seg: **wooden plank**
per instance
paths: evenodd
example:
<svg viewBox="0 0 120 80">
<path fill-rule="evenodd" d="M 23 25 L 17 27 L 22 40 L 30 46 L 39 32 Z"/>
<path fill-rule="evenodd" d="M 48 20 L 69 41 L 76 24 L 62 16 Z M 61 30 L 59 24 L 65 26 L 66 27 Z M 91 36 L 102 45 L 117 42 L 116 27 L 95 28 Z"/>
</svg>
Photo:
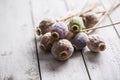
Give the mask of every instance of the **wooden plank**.
<svg viewBox="0 0 120 80">
<path fill-rule="evenodd" d="M 120 20 L 119 21 L 120 15 L 118 14 L 120 14 L 119 10 L 120 12 L 120 6 L 116 9 L 114 9 L 114 10 L 110 15 L 109 13 L 109 17 L 112 23 L 119 22 Z M 109 7 L 114 4 L 119 4 L 120 5 L 120 1 L 118 0 L 112 1 L 114 0 L 103 0 L 105 1 L 101 1 L 104 6 L 105 9 L 111 8 Z M 117 34 L 118 34 L 119 39 L 120 37 L 120 27 L 116 26 L 113 27 L 115 28 Z M 107 6 L 106 4 L 107 2 Z"/>
<path fill-rule="evenodd" d="M 92 80 L 119 80 L 120 78 L 119 73 L 120 75 L 120 62 L 119 64 L 120 57 L 119 59 L 120 53 L 119 55 L 120 49 L 119 47 L 120 41 L 113 27 L 106 27 L 108 28 L 103 28 L 95 31 L 91 34 L 96 34 L 96 33 L 101 35 L 101 37 L 102 35 L 106 43 L 107 47 L 108 48 L 104 51 L 100 53 L 96 53 L 90 52 L 88 48 L 87 47 L 83 54 L 84 55 L 88 70 L 89 70 L 90 76 Z M 100 25 L 100 26 L 103 25 L 109 24 L 111 23 L 108 17 L 104 19 Z M 97 3 L 100 5 L 97 10 L 99 11 L 103 10 L 103 7 L 101 3 L 99 2 Z M 106 5 L 108 4 L 107 2 Z M 92 2 L 91 0 L 90 2 Z"/>
<path fill-rule="evenodd" d="M 34 35 L 32 23 L 31 18 L 30 8 L 29 4 L 29 0 L 0 0 L 0 23 L 1 27 L 0 32 L 0 80 L 40 80 L 37 64 L 36 53 L 36 49 L 34 41 Z"/>
<path fill-rule="evenodd" d="M 41 74 L 42 80 L 89 80 L 87 73 L 85 69 L 84 63 L 82 57 L 80 53 L 76 53 L 68 60 L 64 62 L 62 62 L 56 61 L 50 53 L 48 53 L 42 52 L 38 47 L 39 52 L 40 64 Z M 33 11 L 33 15 L 35 23 L 35 26 L 39 26 L 38 25 L 40 21 L 41 20 L 46 17 L 61 17 L 65 15 L 67 13 L 65 4 L 67 4 L 63 1 L 65 0 L 51 0 L 53 1 L 45 0 L 42 1 L 38 0 L 34 0 L 33 2 L 32 0 Z M 38 44 L 39 46 L 39 42 L 38 40 Z"/>
</svg>

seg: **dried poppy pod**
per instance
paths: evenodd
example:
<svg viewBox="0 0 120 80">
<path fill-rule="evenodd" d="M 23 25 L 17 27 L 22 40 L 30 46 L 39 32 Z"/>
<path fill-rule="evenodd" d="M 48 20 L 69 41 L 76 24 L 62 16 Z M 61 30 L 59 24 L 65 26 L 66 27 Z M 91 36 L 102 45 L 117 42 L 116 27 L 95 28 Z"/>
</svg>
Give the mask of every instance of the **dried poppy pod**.
<svg viewBox="0 0 120 80">
<path fill-rule="evenodd" d="M 65 60 L 66 60 L 72 56 L 74 49 L 71 43 L 71 42 L 66 39 L 60 39 L 60 40 L 54 43 L 51 50 L 52 54 L 54 57 L 55 58 L 58 60 L 64 61 Z"/>
<path fill-rule="evenodd" d="M 36 31 L 37 35 L 44 34 L 51 31 L 51 27 L 54 22 L 55 24 L 55 20 L 51 20 L 53 19 L 49 20 L 51 19 L 45 19 L 41 21 L 39 25 L 36 29 Z"/>
<path fill-rule="evenodd" d="M 90 28 L 94 26 L 99 20 L 97 14 L 93 12 L 88 12 L 90 13 L 87 13 L 83 15 L 82 15 L 85 27 L 88 28 Z"/>
<path fill-rule="evenodd" d="M 69 40 L 73 39 L 73 37 L 78 33 L 74 33 L 70 31 L 69 31 L 66 36 L 65 39 Z"/>
<path fill-rule="evenodd" d="M 50 51 L 53 43 L 53 41 L 51 36 L 51 32 L 47 32 L 49 33 L 45 33 L 42 37 L 40 42 L 40 46 L 39 47 L 44 51 Z"/>
<path fill-rule="evenodd" d="M 97 52 L 104 51 L 106 49 L 106 45 L 103 39 L 100 35 L 96 34 L 92 35 L 90 35 L 88 39 L 87 44 L 88 48 L 93 52 Z"/>
<path fill-rule="evenodd" d="M 77 33 L 73 39 L 71 41 L 73 45 L 76 50 L 81 50 L 85 48 L 86 46 L 86 42 L 88 38 L 87 34 L 83 33 L 84 32 L 81 32 Z"/>
<path fill-rule="evenodd" d="M 80 29 L 81 31 L 84 27 L 85 29 L 83 21 L 81 17 L 76 16 L 71 18 L 68 26 L 70 31 L 73 32 L 80 32 Z"/>
<path fill-rule="evenodd" d="M 66 24 L 63 22 L 58 22 L 54 24 L 53 23 L 51 30 L 52 37 L 57 40 L 60 39 L 66 38 L 64 37 L 66 36 L 68 32 L 68 28 Z"/>
</svg>

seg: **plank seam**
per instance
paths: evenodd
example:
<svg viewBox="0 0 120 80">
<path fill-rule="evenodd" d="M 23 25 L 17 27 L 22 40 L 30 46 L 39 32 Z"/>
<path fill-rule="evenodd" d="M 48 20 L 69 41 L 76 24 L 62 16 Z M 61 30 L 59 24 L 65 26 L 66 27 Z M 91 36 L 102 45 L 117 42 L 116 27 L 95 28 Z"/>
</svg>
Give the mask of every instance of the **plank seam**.
<svg viewBox="0 0 120 80">
<path fill-rule="evenodd" d="M 39 54 L 37 46 L 37 39 L 35 33 L 34 35 L 35 44 L 36 50 L 36 54 L 38 67 L 39 72 L 40 80 L 42 80 L 41 71 L 40 64 L 40 60 L 39 62 L 40 58 L 39 60 Z M 34 20 L 33 15 L 32 2 L 33 1 L 29 0 L 30 11 L 32 23 L 33 28 L 35 29 L 35 24 Z M 34 31 L 35 31 L 35 30 L 34 29 Z"/>
<path fill-rule="evenodd" d="M 91 77 L 87 66 L 83 53 L 83 51 L 79 52 L 81 53 L 83 59 L 84 65 L 88 75 L 89 79 L 90 80 L 91 80 Z"/>
<path fill-rule="evenodd" d="M 114 26 L 116 25 L 112 25 L 119 39 L 120 37 L 119 32 L 118 32 L 116 27 Z M 111 23 L 113 24 L 113 22 L 109 14 L 107 14 L 108 17 Z M 106 9 L 102 1 L 100 0 L 100 2 L 103 6 L 104 9 Z"/>
<path fill-rule="evenodd" d="M 81 53 L 84 65 L 87 72 L 87 73 L 89 80 L 91 80 L 90 74 L 88 68 L 83 54 L 81 50 Z M 69 11 L 69 6 L 67 0 L 64 0 L 65 6 L 66 6 L 66 10 Z M 84 8 L 86 6 L 83 6 L 83 10 Z"/>
</svg>

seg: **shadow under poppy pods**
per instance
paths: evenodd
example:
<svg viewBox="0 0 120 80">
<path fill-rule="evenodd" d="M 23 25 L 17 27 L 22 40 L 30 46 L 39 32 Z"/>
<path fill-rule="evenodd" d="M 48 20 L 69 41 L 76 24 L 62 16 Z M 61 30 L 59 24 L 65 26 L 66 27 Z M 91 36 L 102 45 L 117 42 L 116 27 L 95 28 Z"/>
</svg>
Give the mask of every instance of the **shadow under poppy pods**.
<svg viewBox="0 0 120 80">
<path fill-rule="evenodd" d="M 94 52 L 98 52 L 103 51 L 106 49 L 106 45 L 103 39 L 100 35 L 96 34 L 92 35 L 90 35 L 87 42 L 87 45 L 90 50 L 90 51 Z"/>
<path fill-rule="evenodd" d="M 49 20 L 51 19 L 45 19 L 41 21 L 39 25 L 36 29 L 36 31 L 37 35 L 44 34 L 51 31 L 51 27 L 54 22 L 55 24 L 55 20 L 51 20 L 53 19 Z"/>
<path fill-rule="evenodd" d="M 80 29 L 81 31 L 84 27 L 85 29 L 83 21 L 81 17 L 75 16 L 76 17 L 72 17 L 69 22 L 69 25 L 68 26 L 70 31 L 73 32 L 80 32 Z"/>
<path fill-rule="evenodd" d="M 87 34 L 83 33 L 84 32 L 81 32 L 77 33 L 73 39 L 71 41 L 73 45 L 76 50 L 81 50 L 85 48 L 86 46 L 86 42 L 88 38 Z"/>
<path fill-rule="evenodd" d="M 63 22 L 57 22 L 52 25 L 51 33 L 53 38 L 59 40 L 57 39 L 62 39 L 66 37 L 64 36 L 66 36 L 68 32 L 68 28 L 66 24 Z"/>
<path fill-rule="evenodd" d="M 55 59 L 63 61 L 66 60 L 72 56 L 74 49 L 71 43 L 71 42 L 66 39 L 60 39 L 60 40 L 55 42 L 52 47 L 51 52 Z"/>
<path fill-rule="evenodd" d="M 51 33 L 49 32 L 47 33 L 45 33 L 42 37 L 40 42 L 40 46 L 39 47 L 44 51 L 50 51 L 53 43 L 53 41 L 51 37 Z"/>
</svg>

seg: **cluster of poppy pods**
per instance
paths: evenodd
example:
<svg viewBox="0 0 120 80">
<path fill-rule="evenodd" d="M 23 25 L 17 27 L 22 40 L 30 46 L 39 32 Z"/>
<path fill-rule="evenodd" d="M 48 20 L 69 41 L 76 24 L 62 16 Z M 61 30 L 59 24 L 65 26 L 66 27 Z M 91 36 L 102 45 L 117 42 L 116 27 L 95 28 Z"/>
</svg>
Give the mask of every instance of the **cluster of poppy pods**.
<svg viewBox="0 0 120 80">
<path fill-rule="evenodd" d="M 39 25 L 36 29 L 37 36 L 38 35 L 42 35 L 41 38 L 39 45 L 40 49 L 44 51 L 50 51 L 55 59 L 63 61 L 69 59 L 75 51 L 83 50 L 86 47 L 88 47 L 90 51 L 98 53 L 98 52 L 103 51 L 106 49 L 106 45 L 103 39 L 100 35 L 96 34 L 89 35 L 82 31 L 83 30 L 87 28 L 91 28 L 92 27 L 98 22 L 98 18 L 94 12 L 90 12 L 83 15 L 83 14 L 79 16 L 74 16 L 65 21 L 64 20 L 60 21 L 49 19 L 45 19 L 41 21 Z"/>
</svg>

